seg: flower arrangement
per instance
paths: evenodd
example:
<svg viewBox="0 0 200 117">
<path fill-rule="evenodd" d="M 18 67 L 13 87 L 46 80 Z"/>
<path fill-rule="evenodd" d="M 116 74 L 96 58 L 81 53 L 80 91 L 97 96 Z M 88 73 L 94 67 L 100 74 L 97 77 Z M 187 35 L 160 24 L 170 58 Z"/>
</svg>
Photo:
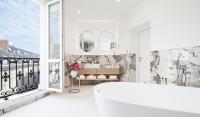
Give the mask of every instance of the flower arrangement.
<svg viewBox="0 0 200 117">
<path fill-rule="evenodd" d="M 80 68 L 80 67 L 77 61 L 76 61 L 72 63 L 66 62 L 65 65 L 65 74 L 67 77 L 71 77 L 72 76 L 71 72 L 73 71 L 78 72 L 78 71 Z"/>
</svg>

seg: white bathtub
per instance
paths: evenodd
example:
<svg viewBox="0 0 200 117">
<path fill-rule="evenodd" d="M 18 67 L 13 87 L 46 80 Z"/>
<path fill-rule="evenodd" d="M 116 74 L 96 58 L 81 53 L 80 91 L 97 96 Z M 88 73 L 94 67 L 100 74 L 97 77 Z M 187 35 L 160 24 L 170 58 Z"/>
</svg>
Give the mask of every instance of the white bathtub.
<svg viewBox="0 0 200 117">
<path fill-rule="evenodd" d="M 120 82 L 118 83 L 105 83 L 97 85 L 94 89 L 94 92 L 97 104 L 100 111 L 102 115 L 102 117 L 200 117 L 200 89 L 196 88 L 181 87 L 175 86 L 157 85 L 153 84 L 149 84 L 131 83 Z"/>
</svg>

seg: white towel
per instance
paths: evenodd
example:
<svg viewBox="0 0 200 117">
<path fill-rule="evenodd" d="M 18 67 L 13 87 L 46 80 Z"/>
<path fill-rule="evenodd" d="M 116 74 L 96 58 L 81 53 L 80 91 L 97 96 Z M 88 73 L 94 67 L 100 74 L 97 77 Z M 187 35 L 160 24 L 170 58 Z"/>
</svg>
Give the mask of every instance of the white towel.
<svg viewBox="0 0 200 117">
<path fill-rule="evenodd" d="M 87 77 L 84 75 L 80 75 L 79 78 L 81 79 L 85 79 Z"/>
<path fill-rule="evenodd" d="M 87 76 L 87 79 L 96 79 L 96 76 L 94 75 L 91 75 Z"/>
<path fill-rule="evenodd" d="M 117 75 L 111 75 L 110 74 L 109 79 L 117 79 Z"/>
<path fill-rule="evenodd" d="M 104 75 L 98 75 L 97 78 L 100 79 L 106 79 L 106 76 Z"/>
</svg>

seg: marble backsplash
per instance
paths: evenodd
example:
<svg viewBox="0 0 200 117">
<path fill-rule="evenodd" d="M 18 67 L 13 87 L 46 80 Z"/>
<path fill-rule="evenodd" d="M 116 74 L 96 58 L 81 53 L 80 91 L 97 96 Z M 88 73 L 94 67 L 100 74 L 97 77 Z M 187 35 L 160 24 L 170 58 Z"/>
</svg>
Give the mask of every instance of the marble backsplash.
<svg viewBox="0 0 200 117">
<path fill-rule="evenodd" d="M 200 46 L 197 46 L 193 47 L 181 48 L 165 50 L 153 51 L 150 53 L 151 57 L 150 68 L 151 74 L 150 78 L 152 83 L 165 84 L 175 85 L 182 86 L 196 87 L 200 87 Z M 113 64 L 111 65 L 118 64 L 120 67 L 121 76 L 120 80 L 123 81 L 135 81 L 136 77 L 136 54 L 123 54 L 119 55 L 65 55 L 65 63 L 69 64 L 74 62 L 75 61 L 80 61 L 83 63 L 90 63 L 109 64 Z"/>
<path fill-rule="evenodd" d="M 191 47 L 175 49 L 163 50 L 155 51 L 151 52 L 151 64 L 150 62 L 151 79 L 152 83 L 164 83 L 167 81 L 168 84 L 171 84 L 180 86 L 199 87 L 200 87 L 200 46 L 194 46 L 196 47 Z"/>
<path fill-rule="evenodd" d="M 122 54 L 120 55 L 65 55 L 65 64 L 70 64 L 74 62 L 74 61 L 78 61 L 82 63 L 82 66 L 85 63 L 93 63 L 106 64 L 110 64 L 115 65 L 115 64 L 119 65 L 121 74 L 120 77 L 121 77 L 120 80 L 123 81 L 135 81 L 136 64 L 136 58 L 135 54 Z"/>
</svg>

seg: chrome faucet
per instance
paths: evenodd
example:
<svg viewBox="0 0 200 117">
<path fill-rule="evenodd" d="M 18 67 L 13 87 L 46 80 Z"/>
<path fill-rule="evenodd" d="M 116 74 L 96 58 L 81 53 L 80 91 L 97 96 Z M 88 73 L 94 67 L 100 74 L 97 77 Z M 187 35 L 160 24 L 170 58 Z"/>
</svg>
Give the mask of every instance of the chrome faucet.
<svg viewBox="0 0 200 117">
<path fill-rule="evenodd" d="M 179 65 L 177 68 L 177 77 L 178 85 L 181 86 L 186 86 L 187 84 L 187 75 L 189 74 L 190 76 L 191 72 L 188 72 L 187 69 L 187 65 Z"/>
</svg>

